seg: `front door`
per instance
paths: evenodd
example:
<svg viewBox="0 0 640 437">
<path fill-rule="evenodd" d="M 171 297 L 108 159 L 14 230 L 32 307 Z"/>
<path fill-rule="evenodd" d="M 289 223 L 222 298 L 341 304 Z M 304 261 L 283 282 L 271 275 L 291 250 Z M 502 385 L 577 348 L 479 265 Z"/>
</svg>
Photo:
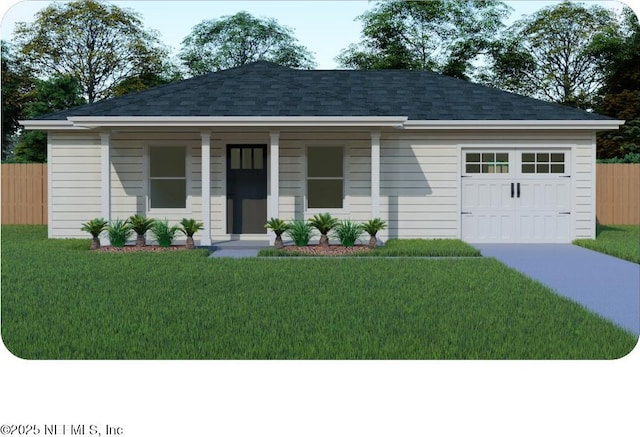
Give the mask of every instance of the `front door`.
<svg viewBox="0 0 640 437">
<path fill-rule="evenodd" d="M 264 226 L 267 220 L 267 184 L 266 145 L 229 145 L 227 152 L 227 234 L 263 234 L 267 232 Z"/>
</svg>

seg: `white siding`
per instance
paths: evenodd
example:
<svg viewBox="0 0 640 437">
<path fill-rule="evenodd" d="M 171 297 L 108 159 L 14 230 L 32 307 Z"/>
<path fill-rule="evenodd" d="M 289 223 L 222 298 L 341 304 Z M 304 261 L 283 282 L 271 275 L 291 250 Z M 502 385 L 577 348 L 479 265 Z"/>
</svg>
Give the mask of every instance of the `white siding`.
<svg viewBox="0 0 640 437">
<path fill-rule="evenodd" d="M 595 134 L 580 132 L 547 132 L 487 133 L 451 132 L 415 133 L 382 131 L 380 152 L 380 214 L 390 227 L 379 235 L 383 238 L 458 238 L 460 234 L 460 150 L 467 147 L 562 147 L 571 149 L 572 171 L 572 232 L 575 238 L 594 238 L 595 231 Z M 124 218 L 137 213 L 177 222 L 183 217 L 202 219 L 201 177 L 201 138 L 199 132 L 123 132 L 111 135 L 111 164 L 112 218 Z M 371 137 L 369 132 L 323 132 L 316 129 L 311 131 L 284 131 L 280 133 L 279 217 L 283 219 L 308 218 L 313 214 L 305 210 L 306 148 L 311 145 L 341 146 L 345 148 L 345 209 L 334 216 L 359 221 L 371 219 Z M 88 237 L 80 229 L 81 223 L 101 215 L 100 182 L 100 138 L 98 134 L 78 133 L 49 133 L 51 161 L 50 232 L 51 237 Z M 188 208 L 184 211 L 152 213 L 147 212 L 148 183 L 146 179 L 149 145 L 185 145 L 188 149 Z M 213 241 L 230 237 L 226 233 L 226 148 L 228 144 L 269 144 L 269 132 L 219 132 L 211 130 L 211 228 Z"/>
<path fill-rule="evenodd" d="M 48 133 L 48 139 L 50 159 L 49 164 L 51 173 L 49 207 L 50 215 L 49 236 L 53 238 L 86 238 L 87 234 L 80 230 L 81 224 L 101 215 L 100 178 L 100 137 L 96 134 L 72 134 Z"/>
<path fill-rule="evenodd" d="M 389 228 L 379 235 L 383 240 L 390 238 L 456 238 L 458 234 L 457 171 L 459 165 L 458 150 L 456 145 L 436 140 L 426 140 L 420 137 L 408 138 L 399 137 L 386 139 L 383 135 L 381 145 L 381 214 L 383 219 L 387 221 Z"/>
<path fill-rule="evenodd" d="M 584 141 L 575 146 L 573 150 L 573 172 L 572 177 L 574 190 L 573 197 L 573 214 L 574 239 L 585 238 L 590 239 L 594 239 L 596 230 L 595 195 L 595 176 L 596 172 L 595 161 L 596 157 L 595 134 L 590 142 Z"/>
</svg>

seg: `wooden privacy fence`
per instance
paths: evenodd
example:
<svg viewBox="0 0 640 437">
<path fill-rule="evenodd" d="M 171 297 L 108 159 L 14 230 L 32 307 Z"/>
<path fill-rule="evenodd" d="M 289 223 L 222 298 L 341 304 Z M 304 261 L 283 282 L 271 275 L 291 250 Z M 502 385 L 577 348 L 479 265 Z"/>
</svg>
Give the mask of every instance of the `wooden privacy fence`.
<svg viewBox="0 0 640 437">
<path fill-rule="evenodd" d="M 1 220 L 3 224 L 47 224 L 47 164 L 2 164 L 1 168 L 2 178 L 2 215 Z M 640 164 L 597 164 L 596 213 L 598 221 L 602 224 L 640 224 Z"/>
<path fill-rule="evenodd" d="M 1 220 L 2 224 L 47 224 L 47 193 L 48 189 L 47 172 L 47 164 L 2 164 L 0 168 L 1 176 Z"/>
<path fill-rule="evenodd" d="M 640 164 L 597 164 L 596 209 L 597 220 L 600 224 L 609 225 L 617 224 L 640 225 Z"/>
</svg>

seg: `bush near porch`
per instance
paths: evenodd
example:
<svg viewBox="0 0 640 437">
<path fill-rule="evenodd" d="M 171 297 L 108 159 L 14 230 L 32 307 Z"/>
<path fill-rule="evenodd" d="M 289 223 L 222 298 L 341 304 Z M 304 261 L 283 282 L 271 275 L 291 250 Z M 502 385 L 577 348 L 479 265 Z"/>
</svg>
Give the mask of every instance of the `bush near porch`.
<svg viewBox="0 0 640 437">
<path fill-rule="evenodd" d="M 607 359 L 625 356 L 636 344 L 638 338 L 492 259 L 478 258 L 428 260 L 383 258 L 357 259 L 210 259 L 206 250 L 147 253 L 114 254 L 88 250 L 90 240 L 46 240 L 46 226 L 2 226 L 2 341 L 13 354 L 28 359 L 546 359 Z"/>
</svg>

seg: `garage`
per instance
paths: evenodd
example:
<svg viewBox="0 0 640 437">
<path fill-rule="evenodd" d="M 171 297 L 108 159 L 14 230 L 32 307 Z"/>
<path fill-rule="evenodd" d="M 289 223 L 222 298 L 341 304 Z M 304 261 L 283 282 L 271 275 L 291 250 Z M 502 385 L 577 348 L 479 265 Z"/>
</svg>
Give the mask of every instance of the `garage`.
<svg viewBox="0 0 640 437">
<path fill-rule="evenodd" d="M 570 149 L 484 149 L 465 149 L 462 153 L 461 186 L 461 235 L 463 240 L 473 243 L 566 243 L 572 240 L 571 225 L 572 213 Z"/>
</svg>

